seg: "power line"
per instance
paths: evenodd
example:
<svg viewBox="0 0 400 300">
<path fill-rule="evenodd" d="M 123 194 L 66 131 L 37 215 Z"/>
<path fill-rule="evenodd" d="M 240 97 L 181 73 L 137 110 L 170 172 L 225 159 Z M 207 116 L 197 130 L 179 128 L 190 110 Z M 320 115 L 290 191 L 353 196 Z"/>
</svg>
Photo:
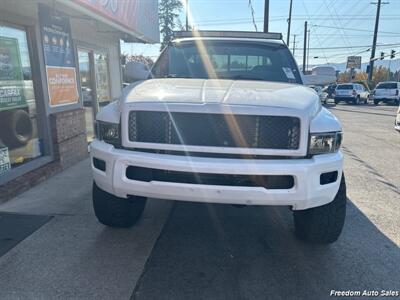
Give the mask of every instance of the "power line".
<svg viewBox="0 0 400 300">
<path fill-rule="evenodd" d="M 329 47 L 318 47 L 310 48 L 310 50 L 326 50 L 345 49 L 350 48 L 354 49 L 359 48 L 365 48 L 370 47 L 367 45 L 358 46 L 348 46 L 350 47 L 345 46 Z M 390 44 L 383 44 L 377 45 L 377 47 L 388 46 L 400 46 L 400 43 L 392 43 Z M 303 50 L 303 48 L 296 48 L 299 50 Z"/>
<path fill-rule="evenodd" d="M 335 29 L 340 29 L 352 31 L 363 32 L 373 32 L 373 30 L 358 29 L 352 28 L 339 27 L 331 26 L 320 25 L 316 24 L 312 24 L 311 26 L 316 27 L 328 28 Z M 394 32 L 380 31 L 379 33 L 391 34 L 396 35 L 400 35 L 400 32 Z"/>
<path fill-rule="evenodd" d="M 249 0 L 248 4 L 251 12 L 252 20 L 256 33 L 258 30 L 257 25 L 255 19 L 255 13 L 252 2 L 253 1 Z"/>
</svg>

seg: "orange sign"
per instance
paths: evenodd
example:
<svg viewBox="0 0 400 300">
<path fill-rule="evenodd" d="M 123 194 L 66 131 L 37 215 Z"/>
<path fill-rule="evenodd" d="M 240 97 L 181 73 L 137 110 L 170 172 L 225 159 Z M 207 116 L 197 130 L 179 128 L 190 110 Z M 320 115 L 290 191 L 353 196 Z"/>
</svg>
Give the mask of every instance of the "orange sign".
<svg viewBox="0 0 400 300">
<path fill-rule="evenodd" d="M 79 99 L 77 88 L 76 75 L 75 68 L 65 67 L 60 67 L 46 66 L 47 74 L 47 78 L 48 88 L 50 100 L 50 105 L 53 106 L 69 104 L 77 103 Z"/>
</svg>

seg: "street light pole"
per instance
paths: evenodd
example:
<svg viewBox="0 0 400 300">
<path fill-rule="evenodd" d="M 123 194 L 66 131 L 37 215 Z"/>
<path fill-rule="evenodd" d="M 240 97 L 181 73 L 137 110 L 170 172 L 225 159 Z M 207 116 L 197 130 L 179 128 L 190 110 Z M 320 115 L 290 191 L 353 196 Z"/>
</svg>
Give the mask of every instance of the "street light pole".
<svg viewBox="0 0 400 300">
<path fill-rule="evenodd" d="M 295 55 L 296 41 L 296 34 L 294 35 L 293 46 L 293 52 L 292 50 L 293 53 L 293 57 Z"/>
<path fill-rule="evenodd" d="M 288 23 L 287 40 L 287 44 L 289 47 L 290 40 L 290 36 L 291 24 L 292 12 L 292 8 L 293 0 L 290 0 L 289 14 Z"/>
</svg>

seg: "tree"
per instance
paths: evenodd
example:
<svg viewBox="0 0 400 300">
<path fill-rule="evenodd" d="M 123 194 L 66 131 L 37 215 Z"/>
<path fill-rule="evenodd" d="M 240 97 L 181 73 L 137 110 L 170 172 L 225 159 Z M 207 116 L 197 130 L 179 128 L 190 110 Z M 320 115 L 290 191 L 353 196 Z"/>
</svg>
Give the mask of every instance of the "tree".
<svg viewBox="0 0 400 300">
<path fill-rule="evenodd" d="M 159 10 L 160 32 L 162 36 L 161 50 L 166 46 L 167 46 L 170 41 L 173 37 L 173 32 L 176 27 L 179 27 L 180 22 L 178 18 L 183 6 L 181 0 L 160 0 L 159 6 Z"/>
</svg>

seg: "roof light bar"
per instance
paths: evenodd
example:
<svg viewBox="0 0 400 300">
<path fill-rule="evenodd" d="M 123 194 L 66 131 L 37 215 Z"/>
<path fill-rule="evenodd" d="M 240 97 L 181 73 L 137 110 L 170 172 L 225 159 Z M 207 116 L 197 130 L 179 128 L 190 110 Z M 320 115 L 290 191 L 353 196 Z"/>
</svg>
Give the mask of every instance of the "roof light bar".
<svg viewBox="0 0 400 300">
<path fill-rule="evenodd" d="M 174 37 L 177 38 L 203 37 L 210 37 L 233 38 L 244 38 L 263 39 L 267 39 L 282 40 L 282 33 L 274 33 L 270 32 L 266 33 L 262 32 L 244 31 L 176 31 L 174 33 Z"/>
</svg>

